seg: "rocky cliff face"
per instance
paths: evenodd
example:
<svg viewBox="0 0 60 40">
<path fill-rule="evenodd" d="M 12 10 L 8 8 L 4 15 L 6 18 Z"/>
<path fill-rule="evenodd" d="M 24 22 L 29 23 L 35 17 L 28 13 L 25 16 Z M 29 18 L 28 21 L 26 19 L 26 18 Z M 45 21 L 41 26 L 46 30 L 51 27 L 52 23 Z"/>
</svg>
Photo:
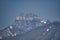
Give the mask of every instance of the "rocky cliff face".
<svg viewBox="0 0 60 40">
<path fill-rule="evenodd" d="M 60 38 L 60 33 L 59 35 L 60 31 L 60 22 L 50 22 L 49 20 L 47 21 L 40 20 L 42 19 L 38 16 L 33 14 L 34 15 L 30 14 L 25 14 L 27 15 L 21 15 L 17 16 L 15 22 L 11 25 L 4 29 L 0 31 L 0 39 L 7 40 L 56 40 Z"/>
</svg>

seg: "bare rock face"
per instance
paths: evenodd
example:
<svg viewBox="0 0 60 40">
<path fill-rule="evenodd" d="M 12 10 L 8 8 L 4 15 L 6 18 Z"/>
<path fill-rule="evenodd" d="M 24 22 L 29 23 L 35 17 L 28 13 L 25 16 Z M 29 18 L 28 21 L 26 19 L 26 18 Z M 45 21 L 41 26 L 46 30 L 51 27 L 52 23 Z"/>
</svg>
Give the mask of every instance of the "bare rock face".
<svg viewBox="0 0 60 40">
<path fill-rule="evenodd" d="M 60 22 L 50 22 L 49 20 L 45 21 L 42 20 L 39 16 L 32 14 L 19 14 L 21 15 L 17 16 L 15 22 L 13 24 L 2 30 L 0 30 L 0 39 L 3 40 L 59 40 L 60 38 Z"/>
</svg>

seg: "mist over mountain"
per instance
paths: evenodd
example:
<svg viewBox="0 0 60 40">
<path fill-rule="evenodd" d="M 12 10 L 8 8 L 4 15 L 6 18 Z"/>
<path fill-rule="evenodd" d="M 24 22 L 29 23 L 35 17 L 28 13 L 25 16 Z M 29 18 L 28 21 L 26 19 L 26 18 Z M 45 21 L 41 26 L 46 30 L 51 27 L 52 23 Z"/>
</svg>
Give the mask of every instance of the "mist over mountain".
<svg viewBox="0 0 60 40">
<path fill-rule="evenodd" d="M 31 14 L 24 14 L 22 13 L 18 16 L 17 16 L 14 23 L 8 26 L 8 27 L 1 30 L 0 31 L 0 39 L 3 40 L 60 40 L 60 22 L 56 21 L 52 22 L 50 22 L 50 20 L 43 21 L 40 17 L 40 16 L 30 13 Z"/>
</svg>

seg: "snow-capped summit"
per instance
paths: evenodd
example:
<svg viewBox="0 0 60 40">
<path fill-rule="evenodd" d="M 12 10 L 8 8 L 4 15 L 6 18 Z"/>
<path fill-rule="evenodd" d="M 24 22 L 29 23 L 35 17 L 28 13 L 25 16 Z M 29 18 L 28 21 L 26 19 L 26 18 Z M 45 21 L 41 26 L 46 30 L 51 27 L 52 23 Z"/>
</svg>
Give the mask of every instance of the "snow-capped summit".
<svg viewBox="0 0 60 40">
<path fill-rule="evenodd" d="M 17 15 L 15 22 L 11 25 L 9 26 L 5 29 L 4 30 L 2 35 L 5 36 L 14 36 L 14 34 L 17 35 L 15 34 L 20 34 L 26 32 L 31 31 L 31 30 L 41 26 L 47 23 L 43 21 L 42 21 L 38 15 L 32 14 L 22 14 L 18 16 Z"/>
<path fill-rule="evenodd" d="M 15 22 L 11 25 L 10 25 L 6 28 L 1 31 L 0 32 L 0 39 L 4 39 L 6 37 L 15 37 L 22 34 L 29 32 L 36 29 L 37 28 L 44 28 L 42 29 L 46 28 L 42 26 L 45 26 L 46 24 L 47 28 L 50 23 L 50 21 L 43 21 L 38 15 L 32 14 L 22 14 L 18 16 L 17 15 Z M 51 29 L 46 29 L 46 31 L 49 31 Z M 51 28 L 51 27 L 50 26 L 50 28 Z"/>
<path fill-rule="evenodd" d="M 16 20 L 33 20 L 35 18 L 39 18 L 40 20 L 40 17 L 31 13 L 32 14 L 22 14 L 16 17 Z"/>
</svg>

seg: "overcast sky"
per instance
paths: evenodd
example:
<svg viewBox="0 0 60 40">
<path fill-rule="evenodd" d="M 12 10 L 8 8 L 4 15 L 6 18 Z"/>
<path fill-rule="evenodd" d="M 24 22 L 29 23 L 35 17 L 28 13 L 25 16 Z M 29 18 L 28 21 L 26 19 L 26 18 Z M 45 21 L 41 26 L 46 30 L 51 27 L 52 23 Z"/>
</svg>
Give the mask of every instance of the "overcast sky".
<svg viewBox="0 0 60 40">
<path fill-rule="evenodd" d="M 22 0 L 18 1 L 20 0 L 0 0 L 0 29 L 1 29 L 10 25 L 14 22 L 16 16 L 23 12 L 24 13 L 33 13 L 37 14 L 43 18 L 46 19 L 53 21 L 60 21 L 60 1 L 58 0 L 44 0 L 40 1 L 42 0 L 38 1 L 39 0 L 33 1 L 31 1 L 27 0 L 29 1 L 25 0 L 20 1 Z"/>
</svg>

